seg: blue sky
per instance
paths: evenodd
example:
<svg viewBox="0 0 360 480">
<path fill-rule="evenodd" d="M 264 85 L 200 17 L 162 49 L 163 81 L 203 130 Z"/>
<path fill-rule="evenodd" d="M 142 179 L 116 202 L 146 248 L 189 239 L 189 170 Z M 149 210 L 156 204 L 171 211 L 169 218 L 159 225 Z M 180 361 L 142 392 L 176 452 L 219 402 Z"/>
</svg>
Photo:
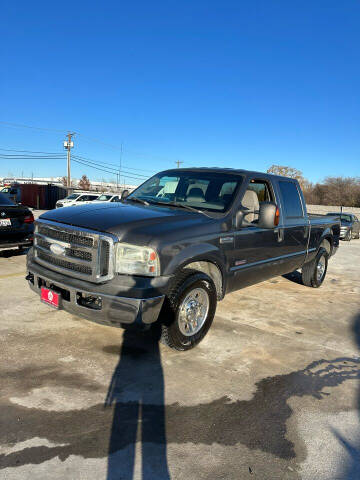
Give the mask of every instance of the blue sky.
<svg viewBox="0 0 360 480">
<path fill-rule="evenodd" d="M 0 148 L 62 152 L 63 132 L 70 130 L 83 134 L 76 137 L 73 153 L 106 162 L 119 162 L 120 150 L 92 140 L 97 139 L 117 147 L 123 144 L 123 165 L 145 175 L 158 170 L 175 167 L 175 160 L 183 161 L 183 166 L 226 166 L 264 171 L 273 163 L 297 167 L 311 180 L 316 182 L 328 175 L 360 176 L 360 57 L 360 2 L 353 0 L 308 0 L 184 1 L 150 2 L 146 1 L 7 2 L 2 5 L 1 98 L 0 121 L 60 130 L 55 132 L 21 128 L 0 124 Z M 9 174 L 62 175 L 66 173 L 65 161 L 9 161 L 0 159 L 0 176 Z M 87 174 L 92 178 L 111 178 L 110 174 L 73 164 L 73 175 Z"/>
</svg>

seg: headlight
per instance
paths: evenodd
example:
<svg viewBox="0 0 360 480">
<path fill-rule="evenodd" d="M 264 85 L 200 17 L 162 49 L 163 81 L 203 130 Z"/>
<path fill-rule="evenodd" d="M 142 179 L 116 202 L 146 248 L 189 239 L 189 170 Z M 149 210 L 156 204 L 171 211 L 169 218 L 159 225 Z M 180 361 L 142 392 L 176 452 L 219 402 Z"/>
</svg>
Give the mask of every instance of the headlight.
<svg viewBox="0 0 360 480">
<path fill-rule="evenodd" d="M 117 273 L 150 276 L 160 276 L 160 264 L 158 255 L 154 249 L 147 247 L 142 247 L 124 243 L 119 243 L 116 245 L 115 260 L 115 269 Z"/>
</svg>

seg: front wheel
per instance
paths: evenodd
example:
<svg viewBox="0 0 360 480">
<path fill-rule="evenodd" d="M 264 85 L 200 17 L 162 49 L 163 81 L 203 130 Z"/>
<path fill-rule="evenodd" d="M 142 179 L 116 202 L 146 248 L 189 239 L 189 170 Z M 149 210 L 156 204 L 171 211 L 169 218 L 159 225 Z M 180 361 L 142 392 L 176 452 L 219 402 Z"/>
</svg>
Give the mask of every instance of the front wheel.
<svg viewBox="0 0 360 480">
<path fill-rule="evenodd" d="M 203 273 L 184 269 L 177 277 L 165 300 L 163 309 L 160 316 L 161 328 L 161 336 L 160 341 L 171 348 L 178 350 L 188 350 L 194 347 L 204 338 L 212 323 L 215 314 L 217 302 L 216 288 L 211 278 Z"/>
<path fill-rule="evenodd" d="M 316 288 L 320 287 L 324 280 L 327 272 L 327 270 L 329 255 L 326 249 L 321 247 L 317 253 L 316 257 L 311 261 L 303 265 L 302 270 L 302 280 L 304 285 L 311 287 Z"/>
</svg>

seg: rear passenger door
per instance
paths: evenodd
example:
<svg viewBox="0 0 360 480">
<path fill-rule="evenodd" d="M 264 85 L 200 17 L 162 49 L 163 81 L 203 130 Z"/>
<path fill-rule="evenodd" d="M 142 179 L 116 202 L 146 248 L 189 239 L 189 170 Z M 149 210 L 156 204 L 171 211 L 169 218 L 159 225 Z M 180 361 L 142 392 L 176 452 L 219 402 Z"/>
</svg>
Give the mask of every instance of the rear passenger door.
<svg viewBox="0 0 360 480">
<path fill-rule="evenodd" d="M 309 223 L 303 203 L 301 194 L 297 182 L 289 179 L 278 180 L 279 193 L 281 205 L 281 213 L 280 222 L 278 228 L 278 234 L 282 245 L 281 250 L 281 254 L 284 260 L 284 269 L 283 274 L 295 270 L 301 266 L 306 256 L 309 233 Z"/>
</svg>

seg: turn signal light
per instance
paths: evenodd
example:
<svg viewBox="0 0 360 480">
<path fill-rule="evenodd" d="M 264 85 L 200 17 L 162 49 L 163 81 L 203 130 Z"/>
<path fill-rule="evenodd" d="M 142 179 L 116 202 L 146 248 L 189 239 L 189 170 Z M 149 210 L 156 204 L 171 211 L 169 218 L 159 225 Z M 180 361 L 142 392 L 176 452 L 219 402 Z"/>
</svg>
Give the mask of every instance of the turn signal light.
<svg viewBox="0 0 360 480">
<path fill-rule="evenodd" d="M 276 207 L 276 209 L 274 221 L 274 225 L 277 226 L 278 226 L 280 218 L 280 212 L 278 207 Z"/>
</svg>

